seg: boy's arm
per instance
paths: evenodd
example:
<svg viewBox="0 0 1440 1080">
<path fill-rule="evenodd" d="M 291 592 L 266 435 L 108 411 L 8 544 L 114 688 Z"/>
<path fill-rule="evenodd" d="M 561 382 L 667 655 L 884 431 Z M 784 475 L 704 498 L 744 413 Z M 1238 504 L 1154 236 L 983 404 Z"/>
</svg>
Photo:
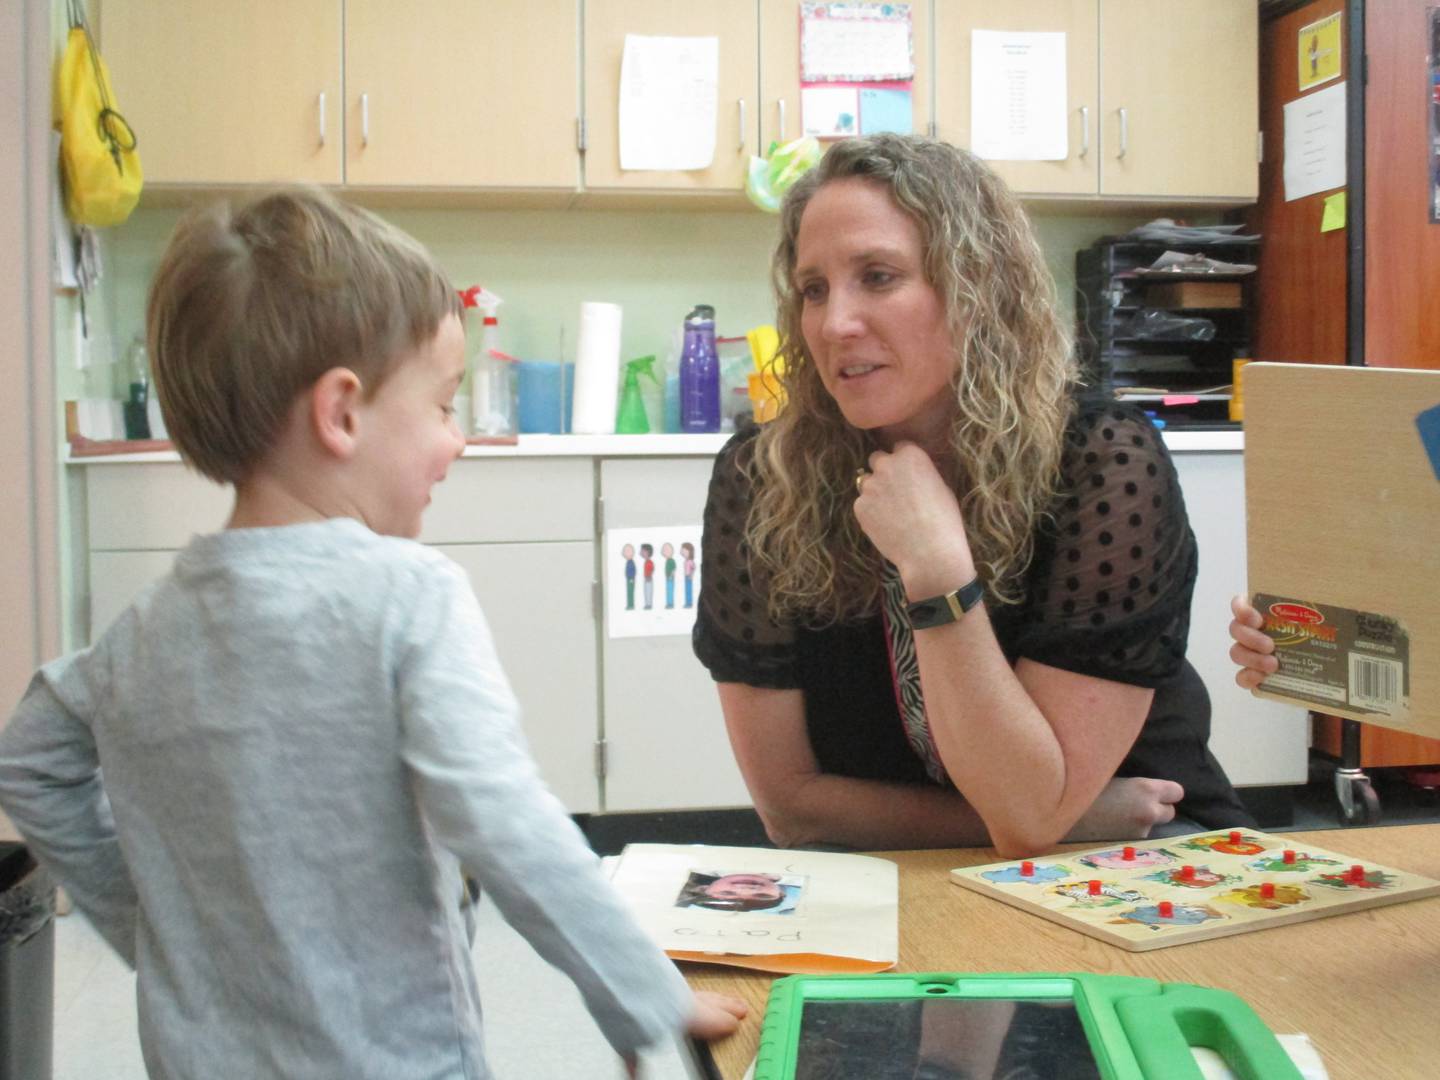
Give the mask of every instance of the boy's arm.
<svg viewBox="0 0 1440 1080">
<path fill-rule="evenodd" d="M 490 635 L 464 574 L 452 565 L 441 589 L 424 589 L 408 631 L 397 687 L 402 713 L 402 754 L 415 779 L 421 808 L 436 837 L 489 892 L 507 921 L 547 960 L 573 979 L 606 1038 L 623 1055 L 678 1033 L 690 1017 L 694 1001 L 678 971 L 636 924 L 561 803 L 544 787 L 519 731 L 519 709 L 495 654 Z M 557 678 L 565 661 L 557 656 Z"/>
<path fill-rule="evenodd" d="M 84 707 L 89 697 L 72 657 L 49 663 L 36 674 L 10 723 L 0 731 L 0 804 L 24 837 L 32 853 L 68 892 L 70 897 L 129 966 L 133 967 L 137 898 L 118 844 L 110 805 L 103 788 L 93 733 L 75 709 Z"/>
</svg>

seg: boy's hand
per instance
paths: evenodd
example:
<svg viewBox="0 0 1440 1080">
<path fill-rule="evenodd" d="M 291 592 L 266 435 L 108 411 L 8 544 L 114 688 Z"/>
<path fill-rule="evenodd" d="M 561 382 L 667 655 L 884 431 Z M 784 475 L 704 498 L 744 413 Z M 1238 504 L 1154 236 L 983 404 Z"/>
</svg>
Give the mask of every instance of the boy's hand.
<svg viewBox="0 0 1440 1080">
<path fill-rule="evenodd" d="M 694 1003 L 687 1029 L 688 1034 L 704 1041 L 712 1041 L 732 1034 L 738 1029 L 739 1021 L 748 1014 L 748 1006 L 741 998 L 705 991 L 697 991 L 694 995 Z M 622 1059 L 628 1076 L 633 1080 L 639 1076 L 639 1062 L 636 1056 L 624 1056 Z"/>
<path fill-rule="evenodd" d="M 688 1033 L 702 1040 L 710 1041 L 731 1035 L 738 1029 L 739 1023 L 748 1013 L 748 1006 L 741 998 L 707 991 L 696 991 L 695 1002 L 688 1028 Z"/>
</svg>

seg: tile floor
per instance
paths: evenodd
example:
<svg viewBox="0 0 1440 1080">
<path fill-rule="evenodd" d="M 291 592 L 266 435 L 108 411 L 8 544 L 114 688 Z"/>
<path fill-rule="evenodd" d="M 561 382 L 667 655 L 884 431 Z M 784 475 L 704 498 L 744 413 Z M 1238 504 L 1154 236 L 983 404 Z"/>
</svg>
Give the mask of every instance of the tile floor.
<svg viewBox="0 0 1440 1080">
<path fill-rule="evenodd" d="M 497 1080 L 610 1080 L 624 1076 L 622 1067 L 584 1009 L 570 981 L 538 958 L 525 941 L 502 921 L 492 905 L 484 903 L 474 953 L 485 1011 L 488 1062 Z M 137 1037 L 133 977 L 82 917 L 71 915 L 56 920 L 54 1080 L 146 1080 Z M 677 1049 L 649 1054 L 642 1074 L 645 1080 L 689 1080 L 694 1075 Z"/>
</svg>

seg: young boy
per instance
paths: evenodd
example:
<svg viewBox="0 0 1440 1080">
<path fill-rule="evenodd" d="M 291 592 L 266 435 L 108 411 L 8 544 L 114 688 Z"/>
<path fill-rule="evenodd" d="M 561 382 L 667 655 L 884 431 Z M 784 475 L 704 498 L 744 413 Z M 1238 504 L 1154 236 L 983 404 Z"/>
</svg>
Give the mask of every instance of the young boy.
<svg viewBox="0 0 1440 1080">
<path fill-rule="evenodd" d="M 186 218 L 170 241 L 149 294 L 147 330 L 165 425 L 185 460 L 209 478 L 235 486 L 234 511 L 224 531 L 192 540 L 168 576 L 145 592 L 91 648 L 42 667 L 0 739 L 0 801 L 35 851 L 111 945 L 136 968 L 141 1044 L 153 1078 L 486 1077 L 462 865 L 541 955 L 571 976 L 607 1039 L 624 1057 L 685 1028 L 705 1038 L 730 1032 L 744 1008 L 737 1000 L 695 995 L 631 919 L 559 802 L 542 785 L 520 735 L 517 707 L 464 572 L 415 540 L 431 490 L 465 446 L 450 405 L 464 370 L 464 338 L 455 291 L 419 245 L 378 219 L 314 190 L 274 193 L 233 214 L 226 206 Z"/>
</svg>

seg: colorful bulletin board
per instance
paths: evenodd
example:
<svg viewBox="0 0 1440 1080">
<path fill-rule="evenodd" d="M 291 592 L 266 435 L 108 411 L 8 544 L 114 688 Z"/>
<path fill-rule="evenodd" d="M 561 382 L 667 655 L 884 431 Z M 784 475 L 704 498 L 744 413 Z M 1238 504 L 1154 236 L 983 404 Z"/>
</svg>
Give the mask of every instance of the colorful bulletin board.
<svg viewBox="0 0 1440 1080">
<path fill-rule="evenodd" d="M 883 132 L 912 133 L 914 64 L 911 7 L 908 3 L 869 3 L 844 0 L 806 0 L 800 4 L 800 50 L 802 122 L 804 135 L 827 138 Z"/>
</svg>

